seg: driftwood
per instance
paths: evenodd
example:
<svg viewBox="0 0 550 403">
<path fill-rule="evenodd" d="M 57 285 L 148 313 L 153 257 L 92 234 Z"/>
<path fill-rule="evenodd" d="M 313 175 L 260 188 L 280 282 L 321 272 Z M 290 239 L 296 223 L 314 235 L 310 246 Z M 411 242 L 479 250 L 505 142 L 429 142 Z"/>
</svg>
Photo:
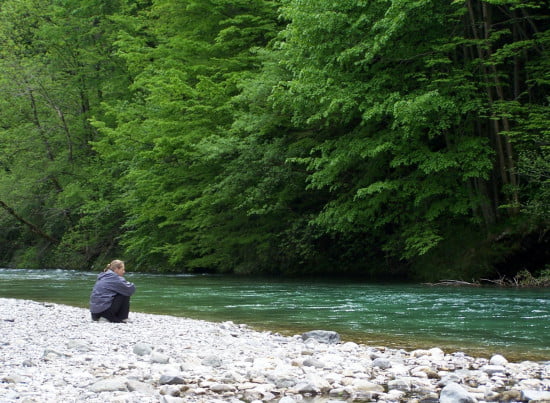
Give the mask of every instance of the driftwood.
<svg viewBox="0 0 550 403">
<path fill-rule="evenodd" d="M 441 280 L 436 283 L 423 283 L 421 284 L 432 286 L 458 286 L 477 287 L 481 287 L 483 283 L 489 283 L 499 287 L 550 287 L 550 277 L 547 275 L 544 277 L 535 278 L 529 272 L 523 271 L 511 279 L 509 279 L 504 276 L 498 279 L 488 279 L 482 278 L 478 280 L 481 282 L 469 282 L 458 280 Z"/>
<path fill-rule="evenodd" d="M 441 280 L 436 283 L 424 283 L 422 284 L 433 286 L 465 286 L 478 287 L 481 285 L 480 284 L 476 282 L 472 282 L 474 283 L 458 280 Z"/>
<path fill-rule="evenodd" d="M 497 286 L 502 287 L 550 287 L 550 277 L 548 274 L 539 276 L 540 277 L 534 277 L 531 273 L 526 270 L 521 270 L 517 275 L 510 279 L 503 276 L 498 279 L 493 280 L 489 279 L 480 279 L 481 281 L 488 282 Z"/>
<path fill-rule="evenodd" d="M 482 278 L 482 279 L 479 280 L 482 281 L 486 282 L 500 286 L 509 286 L 511 285 L 518 286 L 517 280 L 516 280 L 513 285 L 512 282 L 504 277 L 494 280 Z"/>
</svg>

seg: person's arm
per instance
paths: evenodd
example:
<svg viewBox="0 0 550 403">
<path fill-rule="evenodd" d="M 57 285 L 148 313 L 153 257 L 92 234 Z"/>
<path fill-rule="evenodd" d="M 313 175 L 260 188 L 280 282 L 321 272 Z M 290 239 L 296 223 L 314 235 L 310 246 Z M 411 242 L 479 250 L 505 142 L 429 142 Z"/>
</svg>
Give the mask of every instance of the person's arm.
<svg viewBox="0 0 550 403">
<path fill-rule="evenodd" d="M 125 296 L 129 296 L 133 295 L 136 289 L 134 284 L 125 280 L 123 277 L 118 277 L 109 283 L 109 288 L 113 291 L 117 293 Z"/>
</svg>

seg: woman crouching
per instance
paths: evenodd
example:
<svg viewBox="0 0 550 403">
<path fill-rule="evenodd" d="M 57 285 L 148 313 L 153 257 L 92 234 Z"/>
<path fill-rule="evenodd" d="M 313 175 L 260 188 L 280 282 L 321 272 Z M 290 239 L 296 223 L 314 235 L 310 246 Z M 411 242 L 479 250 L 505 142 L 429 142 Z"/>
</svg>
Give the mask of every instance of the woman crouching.
<svg viewBox="0 0 550 403">
<path fill-rule="evenodd" d="M 119 260 L 113 260 L 98 277 L 92 291 L 90 299 L 90 309 L 92 320 L 97 321 L 102 317 L 111 322 L 119 323 L 127 321 L 130 307 L 130 296 L 134 294 L 136 285 L 124 279 L 125 269 L 125 265 L 123 261 Z"/>
</svg>

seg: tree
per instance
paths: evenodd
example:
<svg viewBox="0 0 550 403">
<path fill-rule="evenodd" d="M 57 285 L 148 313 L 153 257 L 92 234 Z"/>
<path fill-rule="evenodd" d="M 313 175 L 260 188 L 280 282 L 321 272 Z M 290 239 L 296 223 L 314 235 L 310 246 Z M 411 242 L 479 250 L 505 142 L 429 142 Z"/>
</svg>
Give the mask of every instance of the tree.
<svg viewBox="0 0 550 403">
<path fill-rule="evenodd" d="M 128 215 L 123 243 L 137 264 L 162 266 L 184 264 L 191 268 L 211 268 L 224 259 L 210 252 L 218 247 L 211 242 L 216 227 L 210 224 L 217 215 L 204 205 L 211 199 L 208 190 L 221 172 L 225 157 L 232 153 L 232 140 L 227 132 L 232 122 L 231 97 L 238 92 L 237 83 L 258 68 L 253 48 L 265 44 L 274 34 L 276 19 L 273 3 L 266 1 L 190 1 L 178 2 L 166 0 L 157 2 L 132 20 L 118 41 L 119 53 L 126 61 L 133 76 L 132 101 L 117 101 L 109 104 L 113 122 L 99 121 L 95 123 L 104 137 L 95 144 L 95 149 L 106 159 L 116 158 L 125 166 L 117 185 L 125 194 L 124 200 Z M 204 209 L 210 210 L 204 217 Z"/>
<path fill-rule="evenodd" d="M 109 42 L 113 33 L 106 14 L 97 13 L 107 2 L 44 1 L 37 2 L 4 1 L 1 6 L 0 53 L 2 97 L 0 159 L 4 174 L 0 180 L 0 193 L 8 225 L 15 226 L 6 245 L 11 250 L 24 250 L 23 257 L 6 252 L 4 259 L 14 265 L 31 266 L 83 267 L 99 254 L 94 240 L 80 233 L 80 243 L 74 244 L 74 232 L 86 214 L 81 208 L 89 197 L 94 197 L 93 175 L 97 161 L 89 143 L 97 135 L 89 120 L 91 115 L 102 115 L 101 102 L 112 96 L 120 99 L 124 81 L 124 71 L 110 53 Z"/>
</svg>

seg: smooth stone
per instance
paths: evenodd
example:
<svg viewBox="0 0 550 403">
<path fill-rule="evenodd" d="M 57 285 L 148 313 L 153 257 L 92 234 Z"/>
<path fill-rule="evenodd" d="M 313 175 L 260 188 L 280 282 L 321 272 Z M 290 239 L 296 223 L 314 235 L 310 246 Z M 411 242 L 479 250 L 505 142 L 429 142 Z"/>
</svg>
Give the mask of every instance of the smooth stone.
<svg viewBox="0 0 550 403">
<path fill-rule="evenodd" d="M 473 397 L 461 386 L 456 383 L 451 382 L 447 385 L 441 390 L 440 397 L 440 403 L 475 403 L 478 401 Z"/>
<path fill-rule="evenodd" d="M 138 355 L 139 356 L 149 355 L 153 351 L 153 347 L 149 344 L 145 343 L 138 343 L 134 346 L 133 350 L 134 354 Z"/>
<path fill-rule="evenodd" d="M 204 358 L 201 363 L 203 365 L 213 367 L 215 368 L 220 367 L 223 365 L 223 360 L 217 356 L 212 355 Z"/>
<path fill-rule="evenodd" d="M 373 367 L 377 367 L 381 369 L 387 369 L 391 367 L 392 367 L 392 363 L 386 358 L 381 358 L 381 357 L 373 360 L 372 365 Z"/>
<path fill-rule="evenodd" d="M 403 401 L 403 397 L 404 397 L 406 393 L 402 391 L 394 389 L 395 390 L 389 390 L 387 394 L 390 400 L 397 401 Z"/>
<path fill-rule="evenodd" d="M 521 399 L 522 393 L 518 390 L 510 390 L 508 391 L 504 391 L 500 393 L 499 401 L 503 401 L 507 402 L 512 401 L 516 401 Z"/>
<path fill-rule="evenodd" d="M 489 364 L 494 365 L 501 366 L 506 366 L 504 365 L 508 364 L 508 360 L 506 358 L 499 354 L 495 354 L 497 355 L 493 355 L 490 359 Z"/>
<path fill-rule="evenodd" d="M 127 380 L 124 378 L 113 378 L 111 379 L 107 379 L 101 380 L 95 383 L 90 386 L 90 391 L 98 393 L 103 392 L 124 391 L 128 391 L 127 384 Z"/>
<path fill-rule="evenodd" d="M 435 347 L 428 350 L 429 354 L 433 357 L 438 357 L 443 358 L 445 354 L 443 350 L 439 348 Z"/>
<path fill-rule="evenodd" d="M 483 397 L 483 400 L 491 402 L 495 402 L 500 400 L 501 396 L 501 394 L 497 392 L 493 391 L 486 391 Z"/>
<path fill-rule="evenodd" d="M 161 376 L 159 380 L 159 384 L 164 385 L 169 385 L 184 384 L 185 380 L 181 377 L 180 376 L 168 375 L 164 374 L 166 375 L 161 375 Z"/>
<path fill-rule="evenodd" d="M 413 350 L 410 354 L 411 357 L 416 358 L 417 358 L 430 355 L 430 353 L 428 350 L 422 349 L 415 349 L 417 350 Z"/>
<path fill-rule="evenodd" d="M 23 378 L 20 376 L 16 374 L 12 374 L 14 375 L 8 375 L 2 378 L 1 381 L 5 383 L 14 383 L 14 384 L 23 382 Z"/>
<path fill-rule="evenodd" d="M 303 365 L 305 366 L 319 368 L 325 368 L 325 364 L 319 360 L 315 358 L 309 358 L 305 360 L 304 359 Z"/>
<path fill-rule="evenodd" d="M 169 362 L 170 358 L 170 357 L 166 355 L 155 351 L 151 353 L 150 361 L 153 363 L 166 364 Z"/>
<path fill-rule="evenodd" d="M 313 384 L 306 382 L 300 382 L 295 385 L 293 389 L 299 394 L 315 394 L 319 393 L 319 391 Z"/>
<path fill-rule="evenodd" d="M 392 380 L 388 382 L 388 389 L 391 390 L 396 390 L 404 392 L 406 392 L 410 391 L 412 387 L 412 383 L 411 379 L 405 378 L 402 378 L 398 379 Z"/>
<path fill-rule="evenodd" d="M 284 389 L 293 387 L 297 384 L 296 376 L 289 374 L 270 374 L 267 378 L 278 388 Z"/>
<path fill-rule="evenodd" d="M 381 385 L 371 382 L 367 380 L 357 379 L 351 385 L 355 390 L 363 392 L 384 392 L 384 387 Z"/>
<path fill-rule="evenodd" d="M 162 395 L 160 401 L 162 403 L 185 403 L 186 400 L 182 398 L 168 395 Z"/>
<path fill-rule="evenodd" d="M 531 402 L 549 402 L 550 400 L 550 391 L 528 390 L 522 390 L 521 393 L 522 398 Z"/>
<path fill-rule="evenodd" d="M 314 339 L 322 343 L 331 344 L 336 344 L 340 343 L 340 336 L 337 332 L 333 331 L 319 330 L 314 330 L 302 334 L 302 340 Z"/>
<path fill-rule="evenodd" d="M 331 386 L 329 382 L 323 377 L 315 373 L 311 373 L 306 375 L 306 381 L 311 385 L 320 393 L 324 393 L 328 392 L 331 388 Z"/>
<path fill-rule="evenodd" d="M 49 357 L 54 356 L 61 357 L 63 354 L 55 350 L 47 348 L 48 349 L 45 349 L 43 353 L 43 357 Z"/>
<path fill-rule="evenodd" d="M 145 395 L 153 395 L 155 392 L 155 388 L 151 385 L 147 383 L 142 382 L 135 380 L 128 380 L 127 383 L 128 390 L 131 392 L 137 392 L 141 393 Z"/>
<path fill-rule="evenodd" d="M 232 385 L 220 383 L 216 383 L 210 386 L 210 390 L 217 393 L 232 392 L 236 390 L 236 388 Z"/>
<path fill-rule="evenodd" d="M 506 368 L 504 366 L 500 365 L 484 365 L 481 369 L 481 370 L 489 375 L 493 375 L 499 373 L 504 373 L 506 372 Z"/>
<path fill-rule="evenodd" d="M 262 400 L 265 401 L 269 402 L 274 400 L 276 397 L 273 393 L 269 392 L 265 392 L 262 397 Z"/>
<path fill-rule="evenodd" d="M 78 351 L 81 352 L 87 352 L 91 350 L 88 342 L 81 340 L 70 340 L 67 344 L 68 349 L 73 349 Z"/>
<path fill-rule="evenodd" d="M 443 387 L 451 383 L 457 383 L 461 381 L 461 377 L 458 374 L 454 373 L 448 373 L 450 374 L 443 375 L 437 384 L 438 386 L 442 386 Z"/>
<path fill-rule="evenodd" d="M 345 342 L 341 347 L 341 351 L 348 352 L 354 351 L 355 350 L 359 348 L 359 346 L 357 343 L 351 342 Z"/>
<path fill-rule="evenodd" d="M 180 387 L 176 385 L 163 385 L 159 388 L 159 392 L 161 395 L 174 396 L 179 397 L 180 395 Z"/>
<path fill-rule="evenodd" d="M 16 392 L 12 390 L 8 390 L 4 392 L 3 391 L 2 397 L 8 400 L 12 400 L 14 401 L 20 398 L 19 394 Z"/>
</svg>

